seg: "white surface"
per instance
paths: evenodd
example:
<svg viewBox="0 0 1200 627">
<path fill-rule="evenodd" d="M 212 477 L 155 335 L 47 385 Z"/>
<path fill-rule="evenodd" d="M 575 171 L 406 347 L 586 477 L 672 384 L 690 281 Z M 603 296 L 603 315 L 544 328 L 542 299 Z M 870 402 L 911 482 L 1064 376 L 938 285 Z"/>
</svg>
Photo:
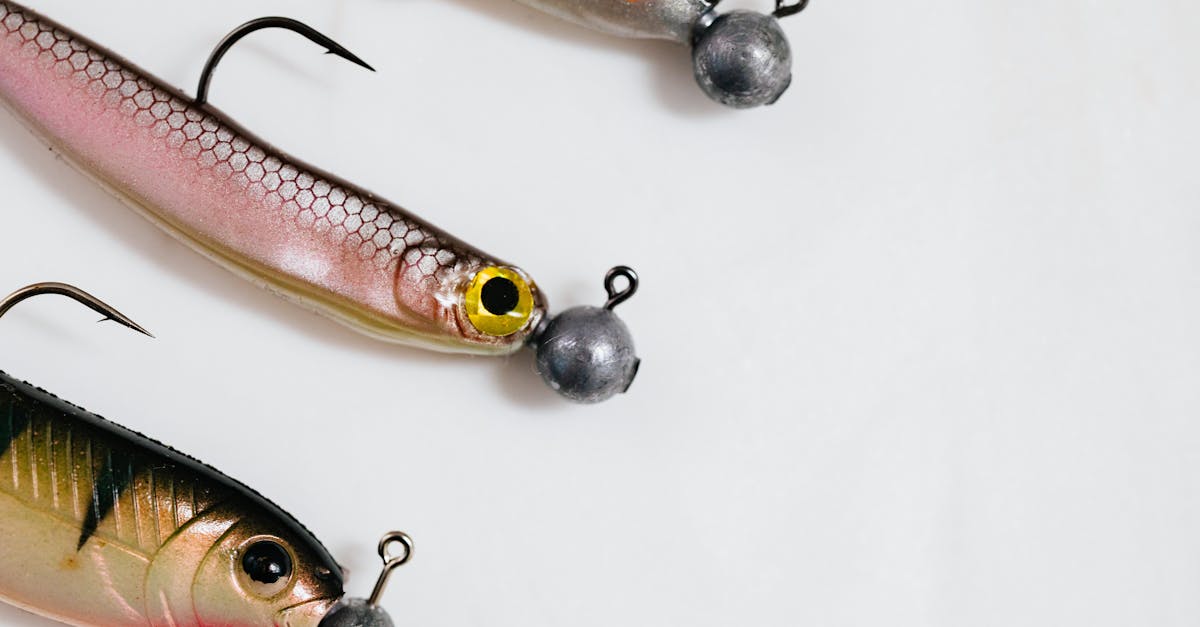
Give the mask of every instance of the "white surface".
<svg viewBox="0 0 1200 627">
<path fill-rule="evenodd" d="M 531 272 L 557 308 L 602 301 L 601 276 L 610 265 L 627 262 L 643 275 L 642 291 L 619 311 L 634 331 L 644 366 L 630 394 L 598 407 L 568 406 L 541 386 L 527 353 L 507 361 L 436 355 L 375 343 L 253 288 L 171 240 L 48 153 L 7 114 L 0 117 L 0 179 L 5 189 L 0 291 L 38 280 L 68 280 L 114 303 L 159 335 L 149 342 L 53 297 L 27 304 L 0 322 L 3 369 L 195 455 L 258 488 L 304 520 L 354 573 L 349 590 L 365 595 L 377 571 L 373 543 L 385 529 L 404 528 L 417 539 L 417 558 L 395 576 L 385 602 L 399 624 L 457 626 L 1196 625 L 1200 620 L 1200 183 L 1197 173 L 1200 5 L 1188 2 L 918 2 L 822 0 L 786 24 L 797 58 L 794 87 L 775 108 L 737 113 L 709 104 L 692 85 L 686 52 L 666 44 L 608 39 L 499 0 L 205 2 L 36 0 L 32 4 L 189 91 L 210 48 L 234 24 L 269 13 L 299 17 L 342 41 L 380 70 L 368 74 L 285 32 L 254 35 L 227 57 L 214 82 L 212 101 L 282 148 L 366 186 Z M 310 106 L 275 106 L 279 89 L 304 94 Z M 44 624 L 2 607 L 2 625 Z"/>
</svg>

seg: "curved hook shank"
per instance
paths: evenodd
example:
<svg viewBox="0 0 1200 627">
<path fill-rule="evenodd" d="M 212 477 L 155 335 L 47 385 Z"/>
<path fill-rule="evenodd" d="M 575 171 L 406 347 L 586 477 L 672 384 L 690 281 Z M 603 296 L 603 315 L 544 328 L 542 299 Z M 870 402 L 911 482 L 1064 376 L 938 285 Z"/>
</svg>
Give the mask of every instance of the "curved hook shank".
<svg viewBox="0 0 1200 627">
<path fill-rule="evenodd" d="M 195 103 L 200 106 L 206 103 L 212 75 L 217 65 L 229 49 L 238 41 L 250 33 L 267 28 L 280 28 L 293 31 L 326 48 L 328 54 L 334 54 L 371 71 L 376 71 L 370 65 L 341 45 L 315 29 L 295 19 L 274 16 L 276 17 L 264 17 L 249 21 L 230 32 L 214 49 L 201 72 Z"/>
<path fill-rule="evenodd" d="M 149 337 L 154 337 L 148 331 L 114 308 L 88 293 L 68 284 L 56 282 L 43 282 L 27 286 L 14 292 L 0 301 L 0 318 L 15 305 L 31 297 L 46 294 L 55 294 L 68 297 L 103 315 L 104 319 L 113 321 Z"/>
</svg>

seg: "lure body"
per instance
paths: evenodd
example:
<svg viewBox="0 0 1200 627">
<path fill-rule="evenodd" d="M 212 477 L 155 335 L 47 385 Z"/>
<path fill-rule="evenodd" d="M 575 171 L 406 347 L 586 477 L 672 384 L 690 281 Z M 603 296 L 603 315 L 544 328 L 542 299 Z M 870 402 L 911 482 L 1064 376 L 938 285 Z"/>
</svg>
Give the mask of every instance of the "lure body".
<svg viewBox="0 0 1200 627">
<path fill-rule="evenodd" d="M 628 333 L 595 333 L 603 326 L 573 328 L 572 342 L 538 342 L 548 316 L 546 302 L 534 282 L 519 268 L 493 258 L 399 208 L 343 180 L 305 164 L 266 144 L 207 104 L 200 104 L 83 37 L 9 0 L 0 0 L 0 101 L 63 158 L 172 235 L 237 274 L 363 332 L 390 341 L 453 352 L 506 355 L 529 343 L 542 355 L 553 348 L 553 359 L 539 359 L 539 373 L 552 388 L 569 398 L 594 402 L 626 390 L 636 374 L 637 362 Z M 258 27 L 253 21 L 230 34 L 236 37 Z M 560 340 L 571 329 L 559 324 Z M 637 287 L 631 270 L 629 294 Z M 611 303 L 616 293 L 606 278 Z"/>
<path fill-rule="evenodd" d="M 521 3 L 578 24 L 609 34 L 626 37 L 664 39 L 689 44 L 702 17 L 714 7 L 704 0 L 516 0 Z"/>
<path fill-rule="evenodd" d="M 354 185 L 305 164 L 266 144 L 208 105 L 198 106 L 188 97 L 77 34 L 13 2 L 0 0 L 0 99 L 37 134 L 75 166 L 189 246 L 244 277 L 366 333 L 387 340 L 454 352 L 502 354 L 518 350 L 545 314 L 545 303 L 533 282 L 519 269 L 493 258 L 424 221 Z M 494 316 L 478 303 L 483 271 L 501 274 L 517 286 L 512 310 Z M 489 315 L 504 324 L 488 324 Z"/>
<path fill-rule="evenodd" d="M 342 594 L 342 571 L 322 545 L 287 513 L 244 485 L 181 453 L 69 404 L 45 392 L 0 372 L 0 537 L 0 599 L 57 620 L 79 625 L 302 625 L 315 626 Z M 290 573 L 269 584 L 248 577 L 244 557 L 265 541 L 284 547 L 290 556 Z"/>
</svg>

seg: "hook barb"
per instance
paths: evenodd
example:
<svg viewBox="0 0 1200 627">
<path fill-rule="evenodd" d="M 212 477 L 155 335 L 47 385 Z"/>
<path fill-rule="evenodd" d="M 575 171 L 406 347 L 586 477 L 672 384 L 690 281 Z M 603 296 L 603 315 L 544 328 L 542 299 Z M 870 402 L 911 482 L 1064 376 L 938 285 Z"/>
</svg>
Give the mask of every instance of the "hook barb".
<svg viewBox="0 0 1200 627">
<path fill-rule="evenodd" d="M 105 317 L 101 321 L 109 320 L 152 338 L 154 337 L 150 332 L 114 308 L 83 290 L 68 284 L 57 282 L 44 282 L 33 284 L 22 288 L 5 297 L 0 303 L 0 318 L 17 304 L 31 297 L 46 294 L 55 294 L 69 297 Z"/>
<path fill-rule="evenodd" d="M 280 28 L 293 31 L 326 48 L 326 54 L 333 54 L 373 72 L 376 70 L 360 58 L 332 39 L 304 23 L 291 18 L 272 16 L 252 20 L 236 28 L 222 39 L 214 49 L 202 70 L 194 102 L 197 106 L 206 104 L 212 75 L 217 65 L 229 49 L 238 41 L 250 33 L 267 28 Z"/>
</svg>

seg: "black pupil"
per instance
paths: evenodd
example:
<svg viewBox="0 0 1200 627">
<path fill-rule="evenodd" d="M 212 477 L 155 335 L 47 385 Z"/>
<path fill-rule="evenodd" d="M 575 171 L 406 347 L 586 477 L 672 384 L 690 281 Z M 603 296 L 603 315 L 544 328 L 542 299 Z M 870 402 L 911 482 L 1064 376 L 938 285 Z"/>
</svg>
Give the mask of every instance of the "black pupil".
<svg viewBox="0 0 1200 627">
<path fill-rule="evenodd" d="M 242 561 L 242 566 L 245 572 L 255 581 L 267 584 L 272 584 L 290 575 L 291 569 L 291 559 L 286 550 L 275 542 L 267 541 L 261 541 L 253 545 L 246 551 Z"/>
<path fill-rule="evenodd" d="M 504 315 L 514 310 L 518 304 L 519 296 L 518 288 L 513 281 L 503 277 L 494 277 L 484 284 L 481 290 L 481 300 L 484 307 L 487 311 L 495 315 Z"/>
</svg>

